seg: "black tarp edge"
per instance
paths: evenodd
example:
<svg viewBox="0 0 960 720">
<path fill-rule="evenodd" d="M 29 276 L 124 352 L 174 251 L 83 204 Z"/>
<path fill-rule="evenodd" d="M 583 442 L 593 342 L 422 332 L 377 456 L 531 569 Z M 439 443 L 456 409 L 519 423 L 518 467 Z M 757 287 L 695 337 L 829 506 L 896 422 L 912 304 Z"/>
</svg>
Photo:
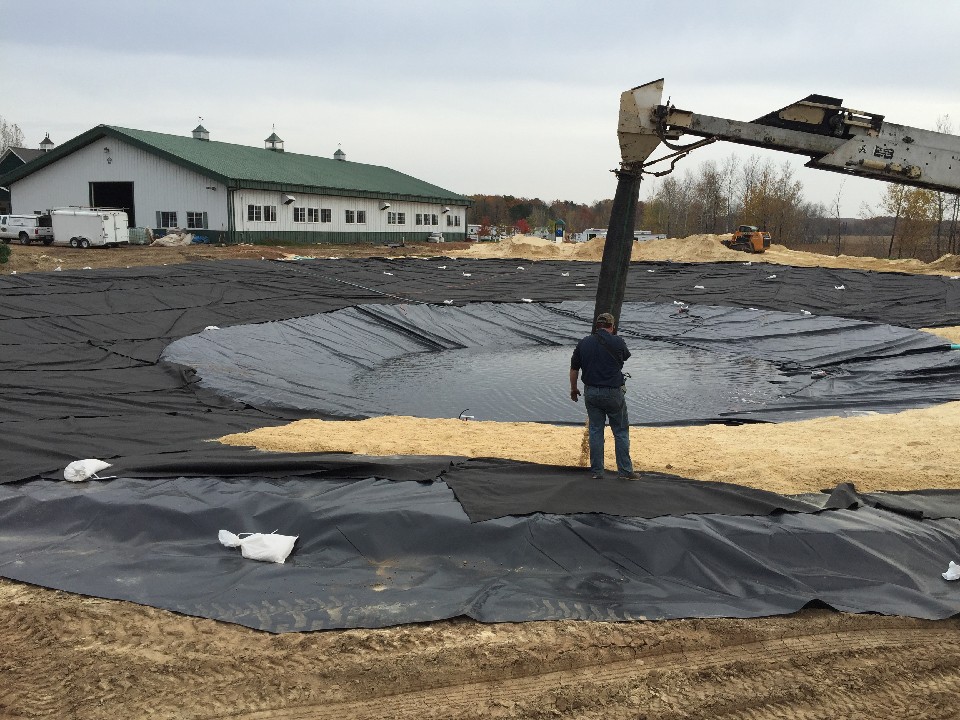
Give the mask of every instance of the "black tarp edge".
<svg viewBox="0 0 960 720">
<path fill-rule="evenodd" d="M 98 597 L 116 598 L 273 632 L 385 626 L 465 615 L 484 622 L 571 619 L 618 621 L 688 617 L 755 617 L 793 612 L 815 601 L 845 612 L 874 612 L 932 619 L 951 617 L 960 612 L 960 594 L 939 575 L 960 552 L 960 520 L 918 520 L 870 508 L 746 517 L 711 515 L 620 518 L 602 514 L 551 515 L 543 513 L 471 523 L 445 483 L 395 483 L 384 480 L 327 481 L 236 478 L 121 479 L 79 486 L 43 481 L 0 487 L 0 576 Z M 299 536 L 286 564 L 258 563 L 218 544 L 217 531 L 295 534 Z"/>
</svg>

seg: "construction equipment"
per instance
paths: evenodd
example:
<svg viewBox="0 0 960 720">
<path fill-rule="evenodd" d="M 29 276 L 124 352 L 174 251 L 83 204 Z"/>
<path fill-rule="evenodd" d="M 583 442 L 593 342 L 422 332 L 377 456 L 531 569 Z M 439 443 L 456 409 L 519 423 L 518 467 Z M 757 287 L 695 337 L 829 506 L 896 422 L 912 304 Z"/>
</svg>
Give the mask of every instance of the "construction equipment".
<svg viewBox="0 0 960 720">
<path fill-rule="evenodd" d="M 660 79 L 621 93 L 618 133 L 621 155 L 620 169 L 616 170 L 618 181 L 600 273 L 594 317 L 605 311 L 619 318 L 632 245 L 635 208 L 642 174 L 665 175 L 672 171 L 677 162 L 692 151 L 719 140 L 809 156 L 808 167 L 881 180 L 952 194 L 960 193 L 960 137 L 886 122 L 883 115 L 845 108 L 841 99 L 814 94 L 749 122 L 713 117 L 678 109 L 672 103 L 662 104 L 664 81 Z M 672 152 L 653 160 L 648 160 L 662 143 Z M 683 146 L 675 143 L 685 134 L 703 138 Z M 658 172 L 647 168 L 669 160 L 668 168 Z M 762 252 L 751 242 L 754 252 Z"/>
<path fill-rule="evenodd" d="M 960 192 L 960 136 L 930 131 L 886 122 L 883 115 L 844 108 L 841 99 L 820 95 L 813 95 L 749 122 L 713 117 L 678 109 L 670 103 L 661 104 L 664 83 L 661 79 L 622 93 L 621 100 L 619 134 L 623 164 L 643 168 L 670 159 L 674 163 L 694 149 L 718 140 L 809 156 L 807 167 L 872 178 L 949 193 Z M 661 142 L 675 152 L 651 162 L 646 161 Z M 682 147 L 672 144 L 683 135 L 694 135 L 705 139 Z"/>
<path fill-rule="evenodd" d="M 742 225 L 732 234 L 730 239 L 722 239 L 720 243 L 731 249 L 738 250 L 750 253 L 762 253 L 770 246 L 771 240 L 771 236 L 769 232 L 759 230 L 756 226 Z"/>
</svg>

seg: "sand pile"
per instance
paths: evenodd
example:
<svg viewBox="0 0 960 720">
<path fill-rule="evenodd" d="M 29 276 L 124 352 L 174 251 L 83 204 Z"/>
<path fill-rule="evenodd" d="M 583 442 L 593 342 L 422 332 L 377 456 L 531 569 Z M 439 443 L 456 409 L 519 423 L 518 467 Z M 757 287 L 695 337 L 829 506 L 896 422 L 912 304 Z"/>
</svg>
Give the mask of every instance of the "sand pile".
<svg viewBox="0 0 960 720">
<path fill-rule="evenodd" d="M 561 259 L 580 261 L 598 261 L 602 259 L 605 239 L 597 238 L 584 243 L 555 243 L 551 240 L 531 236 L 517 235 L 495 243 L 478 243 L 464 250 L 454 251 L 448 254 L 458 257 L 482 258 Z M 728 249 L 719 243 L 723 236 L 706 234 L 683 238 L 659 239 L 634 244 L 631 259 L 637 261 L 705 262 L 744 259 L 744 254 Z"/>
<path fill-rule="evenodd" d="M 851 418 L 829 417 L 791 423 L 661 428 L 631 427 L 632 454 L 637 470 L 664 472 L 701 480 L 729 482 L 787 494 L 819 491 L 849 481 L 862 491 L 960 487 L 956 469 L 960 464 L 960 445 L 943 440 L 954 435 L 960 422 L 960 401 L 896 414 L 874 414 Z M 389 416 L 359 421 L 300 420 L 283 427 L 269 427 L 220 439 L 223 443 L 284 452 L 348 452 L 377 456 L 402 455 L 449 455 L 473 457 L 497 457 L 536 463 L 588 467 L 584 438 L 586 428 L 529 423 L 504 423 Z M 612 438 L 608 426 L 605 446 L 607 469 L 616 470 Z M 567 378 L 556 378 L 558 389 Z"/>
<path fill-rule="evenodd" d="M 636 261 L 710 262 L 723 261 L 744 261 L 749 260 L 745 253 L 732 250 L 721 244 L 721 240 L 730 237 L 729 235 L 703 234 L 680 238 L 659 239 L 635 243 L 631 259 Z"/>
<path fill-rule="evenodd" d="M 658 239 L 635 243 L 630 258 L 635 261 L 666 262 L 759 262 L 806 267 L 825 267 L 863 269 L 882 272 L 904 272 L 922 274 L 956 274 L 960 269 L 960 256 L 946 255 L 929 264 L 913 259 L 891 260 L 846 255 L 834 256 L 792 250 L 774 243 L 764 254 L 750 254 L 730 249 L 721 244 L 721 240 L 731 238 L 730 234 L 702 234 L 681 238 Z M 477 258 L 512 258 L 532 260 L 549 260 L 598 261 L 602 259 L 605 239 L 597 238 L 585 243 L 555 243 L 551 240 L 525 235 L 517 235 L 495 243 L 477 243 L 466 249 L 445 253 L 454 257 Z"/>
<path fill-rule="evenodd" d="M 917 274 L 955 274 L 960 265 L 956 256 L 946 255 L 928 264 L 916 259 L 884 259 L 868 257 L 842 255 L 838 256 L 825 255 L 791 250 L 780 245 L 773 245 L 762 255 L 750 256 L 760 261 L 786 265 L 809 267 L 825 267 L 869 270 L 879 272 L 897 272 Z"/>
<path fill-rule="evenodd" d="M 491 242 L 475 243 L 468 248 L 444 253 L 454 257 L 477 258 L 508 258 L 531 259 L 584 259 L 577 254 L 577 245 L 572 243 L 556 244 L 552 240 L 526 235 L 515 235 L 495 243 Z"/>
<path fill-rule="evenodd" d="M 928 267 L 946 271 L 950 271 L 953 273 L 960 271 L 960 255 L 946 254 L 938 259 L 930 263 Z"/>
</svg>

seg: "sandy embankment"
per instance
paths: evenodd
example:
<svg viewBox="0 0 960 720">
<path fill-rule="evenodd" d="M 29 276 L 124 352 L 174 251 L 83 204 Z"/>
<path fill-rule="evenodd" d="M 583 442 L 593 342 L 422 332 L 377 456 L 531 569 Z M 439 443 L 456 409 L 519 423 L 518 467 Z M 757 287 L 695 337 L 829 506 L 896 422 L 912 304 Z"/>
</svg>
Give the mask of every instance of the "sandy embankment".
<svg viewBox="0 0 960 720">
<path fill-rule="evenodd" d="M 691 263 L 702 262 L 758 262 L 805 267 L 820 267 L 860 269 L 882 272 L 894 272 L 954 275 L 960 272 L 960 256 L 948 254 L 929 264 L 914 259 L 892 260 L 845 255 L 835 256 L 796 251 L 774 244 L 762 255 L 751 255 L 724 247 L 720 240 L 730 235 L 701 234 L 682 238 L 659 239 L 636 243 L 631 254 L 631 261 L 667 261 Z M 549 240 L 532 236 L 517 235 L 497 243 L 477 243 L 465 249 L 455 250 L 445 253 L 453 257 L 490 258 L 513 258 L 533 260 L 557 259 L 562 260 L 599 261 L 603 255 L 604 240 L 599 238 L 583 243 L 567 243 L 557 244 Z"/>
</svg>

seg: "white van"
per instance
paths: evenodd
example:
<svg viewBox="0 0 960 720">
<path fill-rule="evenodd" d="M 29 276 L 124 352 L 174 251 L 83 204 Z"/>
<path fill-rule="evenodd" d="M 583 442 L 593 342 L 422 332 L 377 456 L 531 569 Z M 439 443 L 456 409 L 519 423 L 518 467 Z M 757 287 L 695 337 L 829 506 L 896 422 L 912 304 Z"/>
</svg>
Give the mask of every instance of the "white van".
<svg viewBox="0 0 960 720">
<path fill-rule="evenodd" d="M 3 242 L 8 244 L 15 239 L 25 245 L 35 241 L 42 242 L 46 245 L 50 245 L 54 240 L 54 236 L 50 222 L 50 217 L 45 215 L 0 215 L 0 238 Z"/>
<path fill-rule="evenodd" d="M 51 211 L 54 241 L 58 245 L 70 244 L 68 246 L 87 248 L 92 246 L 103 247 L 129 244 L 129 231 L 127 213 L 121 210 L 90 208 L 56 208 Z"/>
</svg>

